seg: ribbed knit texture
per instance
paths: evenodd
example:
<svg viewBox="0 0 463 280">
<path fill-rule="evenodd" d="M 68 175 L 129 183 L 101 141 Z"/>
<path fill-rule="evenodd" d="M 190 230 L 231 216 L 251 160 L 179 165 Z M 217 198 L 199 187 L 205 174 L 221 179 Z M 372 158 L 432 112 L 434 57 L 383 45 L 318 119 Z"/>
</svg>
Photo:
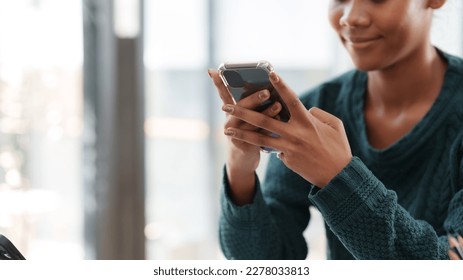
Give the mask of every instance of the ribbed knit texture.
<svg viewBox="0 0 463 280">
<path fill-rule="evenodd" d="M 325 218 L 329 253 L 328 259 L 448 259 L 447 232 L 463 234 L 463 59 L 442 53 L 449 63 L 441 93 L 428 113 L 411 131 L 387 149 L 379 150 L 369 146 L 364 122 L 363 103 L 367 80 L 367 73 L 352 71 L 320 86 L 300 98 L 307 108 L 318 106 L 343 120 L 354 158 L 326 187 L 320 190 L 287 168 L 275 157 L 271 157 L 263 184 L 257 181 L 257 192 L 252 204 L 240 207 L 233 204 L 229 197 L 226 173 L 221 200 L 222 210 L 220 221 L 220 238 L 222 249 L 226 257 L 232 259 L 305 259 L 309 250 L 302 234 L 310 220 L 309 206 L 316 206 Z"/>
</svg>

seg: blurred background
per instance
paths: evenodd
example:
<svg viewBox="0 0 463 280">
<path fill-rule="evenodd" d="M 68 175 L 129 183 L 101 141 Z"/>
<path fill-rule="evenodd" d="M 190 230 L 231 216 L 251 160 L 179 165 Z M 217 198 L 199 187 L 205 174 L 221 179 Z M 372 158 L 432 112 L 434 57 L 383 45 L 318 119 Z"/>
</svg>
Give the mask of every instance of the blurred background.
<svg viewBox="0 0 463 280">
<path fill-rule="evenodd" d="M 0 232 L 12 240 L 28 259 L 223 259 L 218 243 L 217 224 L 219 212 L 218 200 L 226 141 L 222 133 L 223 114 L 220 109 L 221 103 L 207 74 L 207 68 L 216 68 L 223 61 L 269 60 L 294 90 L 300 93 L 352 67 L 348 58 L 331 30 L 327 20 L 328 1 L 283 0 L 0 0 Z M 463 55 L 463 10 L 461 1 L 453 0 L 434 16 L 433 42 L 443 50 L 458 55 Z M 323 223 L 317 211 L 311 210 L 313 218 L 306 233 L 310 248 L 309 259 L 325 259 L 325 244 Z M 263 176 L 266 160 L 265 156 L 258 173 Z"/>
</svg>

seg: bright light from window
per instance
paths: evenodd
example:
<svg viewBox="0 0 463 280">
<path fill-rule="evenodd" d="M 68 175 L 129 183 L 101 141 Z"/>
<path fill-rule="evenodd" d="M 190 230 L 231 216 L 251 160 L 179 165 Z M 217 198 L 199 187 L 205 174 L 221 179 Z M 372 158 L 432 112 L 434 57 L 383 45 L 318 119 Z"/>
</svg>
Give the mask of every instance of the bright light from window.
<svg viewBox="0 0 463 280">
<path fill-rule="evenodd" d="M 138 36 L 140 32 L 140 19 L 139 15 L 140 11 L 140 0 L 114 0 L 114 27 L 116 35 L 120 38 L 134 38 Z"/>
<path fill-rule="evenodd" d="M 180 140 L 184 140 L 197 141 L 206 140 L 209 134 L 209 127 L 207 123 L 203 121 L 199 120 L 190 119 L 172 118 L 159 118 L 153 117 L 148 119 L 145 123 L 145 132 L 148 137 L 158 139 Z"/>
</svg>

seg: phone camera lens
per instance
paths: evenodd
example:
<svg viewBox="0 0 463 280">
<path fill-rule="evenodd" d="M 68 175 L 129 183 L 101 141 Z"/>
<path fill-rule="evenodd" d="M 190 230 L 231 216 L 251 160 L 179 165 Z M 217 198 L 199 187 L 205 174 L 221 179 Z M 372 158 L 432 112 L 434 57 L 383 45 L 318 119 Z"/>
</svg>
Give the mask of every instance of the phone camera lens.
<svg viewBox="0 0 463 280">
<path fill-rule="evenodd" d="M 238 72 L 234 71 L 225 71 L 224 74 L 225 78 L 227 81 L 230 87 L 239 88 L 239 87 L 243 87 L 245 83 L 241 76 Z"/>
</svg>

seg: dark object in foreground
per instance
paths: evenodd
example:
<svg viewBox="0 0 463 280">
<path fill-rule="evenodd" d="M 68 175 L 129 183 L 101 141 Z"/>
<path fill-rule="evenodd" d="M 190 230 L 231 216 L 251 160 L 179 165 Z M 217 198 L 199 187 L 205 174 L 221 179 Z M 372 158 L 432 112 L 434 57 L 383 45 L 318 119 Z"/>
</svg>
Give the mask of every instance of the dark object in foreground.
<svg viewBox="0 0 463 280">
<path fill-rule="evenodd" d="M 1 234 L 0 235 L 0 260 L 25 260 L 25 258 L 13 244 L 11 241 Z"/>
</svg>

